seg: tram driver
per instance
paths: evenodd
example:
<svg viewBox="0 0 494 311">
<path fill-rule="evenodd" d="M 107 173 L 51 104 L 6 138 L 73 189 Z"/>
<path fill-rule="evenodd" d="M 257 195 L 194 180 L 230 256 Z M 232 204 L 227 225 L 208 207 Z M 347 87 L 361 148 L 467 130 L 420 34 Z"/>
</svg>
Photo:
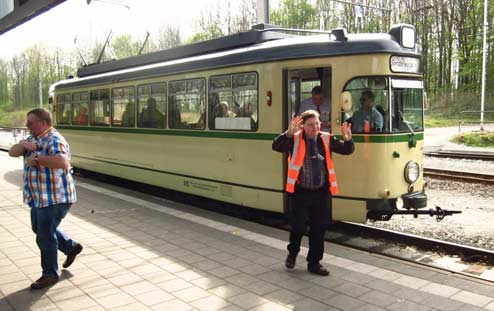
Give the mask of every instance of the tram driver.
<svg viewBox="0 0 494 311">
<path fill-rule="evenodd" d="M 360 99 L 361 105 L 359 110 L 355 111 L 351 119 L 352 126 L 353 132 L 362 132 L 366 133 L 383 130 L 383 116 L 378 110 L 375 105 L 375 97 L 374 93 L 370 90 L 366 90 L 362 92 Z"/>
</svg>

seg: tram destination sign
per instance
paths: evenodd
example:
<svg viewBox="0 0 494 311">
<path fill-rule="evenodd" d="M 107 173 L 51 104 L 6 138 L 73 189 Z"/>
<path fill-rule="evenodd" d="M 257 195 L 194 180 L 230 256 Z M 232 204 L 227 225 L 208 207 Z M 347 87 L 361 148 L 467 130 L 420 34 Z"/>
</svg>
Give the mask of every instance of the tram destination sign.
<svg viewBox="0 0 494 311">
<path fill-rule="evenodd" d="M 66 0 L 0 0 L 0 35 L 35 17 L 36 16 L 43 13 L 65 1 Z"/>
</svg>

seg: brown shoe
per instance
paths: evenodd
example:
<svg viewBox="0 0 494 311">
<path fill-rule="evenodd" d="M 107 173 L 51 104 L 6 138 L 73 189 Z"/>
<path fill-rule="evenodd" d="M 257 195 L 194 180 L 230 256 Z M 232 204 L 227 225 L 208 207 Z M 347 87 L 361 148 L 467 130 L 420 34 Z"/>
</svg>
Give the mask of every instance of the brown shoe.
<svg viewBox="0 0 494 311">
<path fill-rule="evenodd" d="M 294 268 L 296 263 L 296 259 L 297 255 L 293 255 L 289 254 L 288 255 L 285 261 L 285 267 L 288 269 L 292 269 Z"/>
<path fill-rule="evenodd" d="M 43 276 L 37 280 L 33 283 L 32 283 L 30 287 L 35 290 L 40 289 L 51 286 L 57 283 L 59 279 L 58 277 L 48 276 Z"/>
<path fill-rule="evenodd" d="M 63 268 L 67 268 L 74 262 L 75 258 L 78 254 L 82 252 L 83 248 L 83 247 L 81 244 L 77 243 L 70 252 L 69 252 L 65 261 L 63 264 Z"/>
<path fill-rule="evenodd" d="M 322 276 L 328 276 L 330 273 L 326 268 L 321 265 L 317 263 L 318 264 L 312 264 L 308 265 L 308 270 L 310 273 Z"/>
</svg>

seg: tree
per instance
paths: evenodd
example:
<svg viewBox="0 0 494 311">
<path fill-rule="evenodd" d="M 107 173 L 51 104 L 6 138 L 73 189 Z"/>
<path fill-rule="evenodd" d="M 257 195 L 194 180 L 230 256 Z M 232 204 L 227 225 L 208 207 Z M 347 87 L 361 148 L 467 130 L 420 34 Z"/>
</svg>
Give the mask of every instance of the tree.
<svg viewBox="0 0 494 311">
<path fill-rule="evenodd" d="M 0 59 L 0 106 L 3 105 L 9 101 L 9 73 L 8 62 L 4 61 L 5 60 Z"/>
<path fill-rule="evenodd" d="M 116 57 L 119 59 L 125 58 L 133 56 L 138 55 L 142 44 L 139 41 L 134 39 L 130 34 L 122 34 L 113 38 L 111 46 Z"/>
<path fill-rule="evenodd" d="M 212 7 L 207 12 L 203 12 L 196 25 L 197 33 L 189 40 L 189 43 L 213 39 L 232 34 L 248 30 L 256 22 L 256 4 L 255 0 L 242 0 L 240 3 L 234 2 L 238 5 L 237 10 L 230 9 L 232 5 L 232 1 L 229 0 L 218 3 Z M 231 14 L 235 11 L 238 14 Z"/>
<path fill-rule="evenodd" d="M 216 7 L 216 10 L 213 12 L 212 10 L 207 13 L 202 13 L 200 18 L 197 23 L 198 32 L 190 39 L 191 43 L 195 42 L 208 40 L 218 38 L 224 36 L 229 33 L 224 33 L 222 29 L 221 15 L 221 11 L 219 7 Z"/>
<path fill-rule="evenodd" d="M 167 49 L 175 47 L 180 46 L 182 41 L 180 35 L 179 28 L 168 25 L 163 25 L 159 28 L 158 35 L 158 42 L 157 46 L 159 50 Z"/>
<path fill-rule="evenodd" d="M 22 109 L 23 107 L 23 103 L 25 95 L 24 94 L 25 75 L 27 70 L 27 61 L 24 53 L 13 57 L 10 65 L 11 69 L 11 73 L 13 78 L 13 104 L 15 108 Z"/>
<path fill-rule="evenodd" d="M 270 14 L 270 19 L 273 23 L 282 27 L 290 28 L 305 29 L 313 29 L 319 27 L 318 14 L 315 7 L 312 6 L 308 0 L 283 0 L 281 8 L 272 10 Z"/>
</svg>

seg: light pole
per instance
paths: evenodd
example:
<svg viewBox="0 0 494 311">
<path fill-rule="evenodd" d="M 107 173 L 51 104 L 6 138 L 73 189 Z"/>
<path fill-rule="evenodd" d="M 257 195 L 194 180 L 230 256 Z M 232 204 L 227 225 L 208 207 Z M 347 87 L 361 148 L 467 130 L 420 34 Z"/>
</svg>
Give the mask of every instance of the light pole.
<svg viewBox="0 0 494 311">
<path fill-rule="evenodd" d="M 483 43 L 482 66 L 482 80 L 481 99 L 481 103 L 480 126 L 480 130 L 483 131 L 484 114 L 485 98 L 486 69 L 487 39 L 488 21 L 487 23 L 488 1 L 484 0 L 484 21 L 483 26 L 484 24 Z"/>
<path fill-rule="evenodd" d="M 260 23 L 269 24 L 269 0 L 257 0 L 257 22 Z"/>
</svg>

